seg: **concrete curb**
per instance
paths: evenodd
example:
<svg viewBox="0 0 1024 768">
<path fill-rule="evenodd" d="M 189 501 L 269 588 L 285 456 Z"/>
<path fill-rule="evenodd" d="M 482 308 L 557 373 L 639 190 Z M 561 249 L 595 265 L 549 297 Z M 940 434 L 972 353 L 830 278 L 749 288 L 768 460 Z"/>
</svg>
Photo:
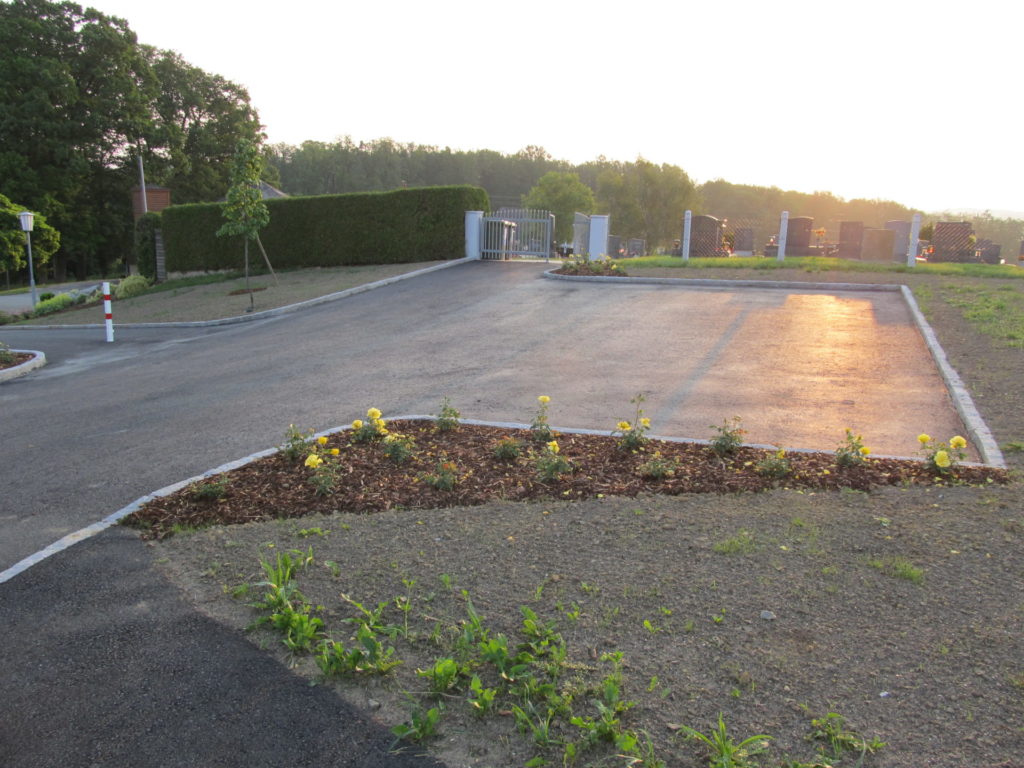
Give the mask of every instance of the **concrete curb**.
<svg viewBox="0 0 1024 768">
<path fill-rule="evenodd" d="M 19 377 L 41 367 L 46 364 L 45 354 L 42 351 L 30 350 L 11 349 L 10 353 L 31 354 L 35 356 L 32 359 L 11 368 L 0 370 L 0 383 Z"/>
<path fill-rule="evenodd" d="M 728 280 L 720 279 L 635 277 L 631 276 L 615 277 L 591 275 L 557 275 L 553 269 L 544 272 L 544 277 L 550 279 L 591 282 L 604 282 L 614 284 L 639 284 L 672 285 L 683 287 L 744 288 L 798 289 L 820 291 L 847 291 L 898 292 L 902 286 L 897 284 L 824 283 L 793 281 Z"/>
<path fill-rule="evenodd" d="M 179 328 L 195 328 L 225 326 L 277 317 L 379 288 L 414 277 L 476 260 L 465 257 L 387 278 L 293 304 L 250 314 L 205 321 L 188 321 L 157 323 L 114 323 L 114 329 Z M 105 327 L 103 323 L 90 324 L 44 325 L 18 325 L 10 327 L 20 330 L 45 330 L 96 329 Z"/>
<path fill-rule="evenodd" d="M 239 468 L 257 460 L 277 453 L 280 448 L 269 448 L 224 464 L 200 474 L 164 487 L 137 499 L 101 520 L 65 536 L 39 551 L 27 557 L 0 573 L 0 584 L 7 581 L 42 561 L 113 526 L 151 500 L 167 496 L 192 484 L 213 476 Z M 530 429 L 530 424 L 511 422 L 496 422 L 472 419 L 458 419 L 461 424 L 498 427 L 505 429 Z M 581 428 L 566 428 L 551 425 L 553 431 L 565 434 L 612 436 L 614 432 Z M 710 440 L 650 435 L 651 439 L 680 443 L 708 445 Z M 437 420 L 435 415 L 399 415 L 386 419 L 390 421 L 417 420 Z M 350 430 L 350 426 L 340 426 L 318 432 L 311 437 L 328 436 Z M 775 451 L 779 446 L 748 443 L 743 446 Z M 888 458 L 922 462 L 921 457 L 907 457 L 879 455 L 874 458 Z M 823 453 L 819 450 L 791 448 L 785 450 L 791 453 Z M 970 462 L 962 462 L 966 465 L 974 465 Z"/>
<path fill-rule="evenodd" d="M 544 272 L 546 278 L 589 282 L 661 284 L 689 287 L 741 288 L 758 287 L 793 290 L 808 290 L 842 292 L 851 291 L 900 292 L 925 343 L 934 360 L 957 412 L 964 424 L 985 465 L 1005 469 L 1005 460 L 998 445 L 975 405 L 965 384 L 951 365 L 934 332 L 920 311 L 909 287 L 901 284 L 809 283 L 790 281 L 721 280 L 677 278 L 650 278 L 556 275 L 552 269 Z"/>
<path fill-rule="evenodd" d="M 901 286 L 903 297 L 944 381 L 955 408 L 966 426 L 970 438 L 977 447 L 983 462 L 989 465 L 1005 469 L 1006 465 L 1001 450 L 976 407 L 965 384 L 951 365 L 934 332 L 921 312 L 910 288 L 905 285 Z"/>
</svg>

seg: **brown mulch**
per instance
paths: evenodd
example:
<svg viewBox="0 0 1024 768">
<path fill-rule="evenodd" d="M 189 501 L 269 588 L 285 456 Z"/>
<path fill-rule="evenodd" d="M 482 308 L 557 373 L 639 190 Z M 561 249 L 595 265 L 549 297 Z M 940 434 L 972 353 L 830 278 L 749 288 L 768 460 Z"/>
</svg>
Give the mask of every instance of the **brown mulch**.
<svg viewBox="0 0 1024 768">
<path fill-rule="evenodd" d="M 883 486 L 981 485 L 1007 482 L 1006 471 L 983 466 L 956 466 L 940 477 L 920 461 L 876 458 L 851 468 L 838 467 L 832 453 L 792 452 L 784 454 L 792 469 L 783 479 L 772 479 L 758 471 L 758 463 L 774 452 L 744 446 L 727 458 L 719 458 L 707 445 L 649 440 L 638 450 L 622 449 L 614 436 L 558 434 L 560 455 L 571 462 L 574 470 L 554 480 L 541 481 L 530 453 L 543 450 L 543 443 L 532 442 L 530 431 L 463 424 L 453 431 L 440 432 L 431 421 L 397 421 L 388 423 L 389 430 L 411 437 L 415 442 L 415 456 L 400 464 L 386 456 L 379 443 L 351 443 L 349 431 L 331 435 L 325 449 L 339 448 L 337 485 L 333 493 L 318 496 L 309 480 L 313 471 L 303 465 L 304 455 L 293 462 L 281 452 L 147 503 L 126 520 L 159 539 L 179 528 L 194 528 L 218 523 L 229 524 L 342 512 L 358 514 L 397 509 L 475 506 L 494 501 L 571 500 L 617 496 L 746 493 L 767 491 L 779 487 L 794 490 L 834 491 L 845 489 L 864 491 Z M 443 461 L 454 463 L 457 482 L 451 490 L 436 489 L 425 478 Z M 504 460 L 495 457 L 494 446 L 505 436 L 521 441 L 522 453 L 518 459 Z M 643 476 L 641 467 L 655 457 L 673 466 L 671 474 L 660 479 Z M 198 498 L 197 487 L 226 480 L 226 486 L 219 498 Z"/>
<path fill-rule="evenodd" d="M 26 353 L 11 353 L 9 361 L 2 358 L 0 358 L 0 370 L 11 368 L 24 363 L 32 359 L 34 355 Z"/>
</svg>

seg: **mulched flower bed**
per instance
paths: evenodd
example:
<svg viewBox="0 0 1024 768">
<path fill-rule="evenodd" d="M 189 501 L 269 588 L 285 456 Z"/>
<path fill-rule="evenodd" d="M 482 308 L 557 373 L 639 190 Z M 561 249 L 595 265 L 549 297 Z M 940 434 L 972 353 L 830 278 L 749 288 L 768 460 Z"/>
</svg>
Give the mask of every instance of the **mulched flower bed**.
<svg viewBox="0 0 1024 768">
<path fill-rule="evenodd" d="M 22 364 L 32 359 L 34 355 L 26 353 L 10 353 L 10 360 L 5 360 L 4 358 L 0 358 L 0 370 L 2 370 Z"/>
<path fill-rule="evenodd" d="M 351 443 L 348 431 L 332 435 L 324 449 L 339 448 L 339 477 L 334 493 L 318 496 L 309 481 L 312 470 L 304 465 L 302 457 L 293 462 L 281 452 L 152 501 L 130 515 L 124 522 L 145 530 L 147 536 L 161 538 L 175 529 L 342 512 L 362 514 L 384 510 L 480 505 L 494 500 L 579 499 L 607 496 L 635 496 L 639 494 L 737 493 L 765 491 L 777 487 L 815 491 L 862 490 L 889 485 L 984 484 L 1009 482 L 1005 470 L 976 466 L 956 466 L 940 476 L 919 461 L 873 458 L 853 468 L 838 467 L 832 453 L 787 453 L 791 471 L 779 480 L 758 473 L 758 463 L 775 452 L 743 447 L 727 458 L 720 458 L 706 445 L 648 440 L 638 451 L 622 450 L 616 437 L 558 434 L 559 455 L 572 462 L 573 471 L 548 482 L 539 479 L 529 452 L 543 452 L 545 443 L 532 441 L 530 431 L 462 424 L 455 431 L 439 432 L 432 420 L 387 422 L 389 431 L 414 438 L 416 454 L 401 465 L 386 456 L 380 443 Z M 443 462 L 454 462 L 457 481 L 451 490 L 438 490 L 423 479 Z M 507 436 L 522 441 L 521 457 L 503 461 L 493 454 L 496 443 Z M 675 464 L 672 474 L 659 479 L 641 476 L 641 467 L 658 453 L 662 462 Z M 209 486 L 223 482 L 223 491 Z"/>
</svg>

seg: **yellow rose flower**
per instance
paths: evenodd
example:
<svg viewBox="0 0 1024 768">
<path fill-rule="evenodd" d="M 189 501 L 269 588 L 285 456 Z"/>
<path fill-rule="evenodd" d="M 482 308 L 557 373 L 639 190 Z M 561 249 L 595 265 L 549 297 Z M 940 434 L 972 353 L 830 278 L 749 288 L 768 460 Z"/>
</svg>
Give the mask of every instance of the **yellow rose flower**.
<svg viewBox="0 0 1024 768">
<path fill-rule="evenodd" d="M 317 439 L 317 443 L 322 446 L 327 444 L 326 443 L 328 442 L 328 438 L 326 436 L 322 436 L 318 438 Z"/>
<path fill-rule="evenodd" d="M 629 422 L 624 421 L 620 421 L 617 426 L 619 430 L 629 430 L 631 426 Z"/>
<path fill-rule="evenodd" d="M 376 408 L 370 408 L 367 412 L 367 417 L 372 420 L 376 420 L 380 418 L 382 414 L 380 410 Z"/>
<path fill-rule="evenodd" d="M 961 449 L 966 447 L 967 441 L 961 436 L 958 435 L 953 437 L 950 441 L 950 447 L 956 449 Z"/>
<path fill-rule="evenodd" d="M 940 450 L 935 453 L 934 462 L 938 467 L 945 468 L 949 467 L 952 463 L 948 454 L 945 450 Z"/>
<path fill-rule="evenodd" d="M 331 456 L 338 456 L 340 453 L 340 449 L 336 448 L 332 448 L 329 452 Z"/>
<path fill-rule="evenodd" d="M 546 404 L 550 402 L 550 397 L 545 395 L 542 395 L 537 398 L 540 403 L 542 404 Z"/>
<path fill-rule="evenodd" d="M 644 427 L 650 427 L 650 419 L 646 417 L 642 417 L 640 420 L 641 425 Z"/>
<path fill-rule="evenodd" d="M 871 452 L 869 447 L 865 446 L 864 446 L 860 448 L 860 454 L 863 456 L 868 456 Z"/>
<path fill-rule="evenodd" d="M 560 449 L 557 441 L 551 441 L 547 443 L 547 447 L 549 451 L 556 454 L 559 453 Z"/>
<path fill-rule="evenodd" d="M 363 423 L 361 420 L 357 419 L 352 422 L 351 428 L 355 430 L 359 430 L 363 427 Z"/>
<path fill-rule="evenodd" d="M 918 436 L 918 441 L 922 444 L 926 444 L 931 441 L 931 437 L 924 433 L 923 433 Z"/>
<path fill-rule="evenodd" d="M 305 466 L 314 469 L 318 468 L 322 463 L 323 461 L 320 456 L 314 454 L 310 454 L 307 458 L 305 462 Z"/>
</svg>

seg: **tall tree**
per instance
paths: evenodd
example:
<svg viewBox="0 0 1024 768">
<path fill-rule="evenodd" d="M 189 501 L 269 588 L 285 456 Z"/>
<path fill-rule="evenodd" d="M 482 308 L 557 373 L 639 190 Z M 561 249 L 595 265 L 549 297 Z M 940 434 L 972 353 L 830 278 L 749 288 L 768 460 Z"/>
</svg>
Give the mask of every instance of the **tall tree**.
<svg viewBox="0 0 1024 768">
<path fill-rule="evenodd" d="M 593 191 L 581 181 L 578 175 L 574 173 L 552 171 L 545 174 L 523 199 L 523 204 L 526 208 L 548 210 L 556 215 L 556 228 L 555 237 L 560 242 L 571 241 L 573 234 L 574 212 L 589 214 L 593 212 L 595 203 Z"/>
<path fill-rule="evenodd" d="M 153 119 L 145 137 L 147 178 L 171 188 L 174 201 L 180 203 L 212 201 L 222 198 L 227 193 L 232 158 L 239 139 L 258 142 L 262 137 L 259 119 L 246 90 L 218 75 L 208 73 L 190 64 L 175 52 L 142 45 L 142 50 L 155 78 L 158 89 L 153 104 Z"/>
<path fill-rule="evenodd" d="M 141 46 L 125 21 L 70 2 L 43 0 L 0 1 L 0 191 L 46 216 L 61 233 L 61 249 L 54 259 L 55 275 L 62 279 L 69 264 L 81 277 L 90 272 L 106 272 L 115 260 L 129 253 L 132 240 L 131 188 L 137 183 L 136 159 L 140 144 L 146 145 L 147 181 L 172 185 L 176 201 L 214 200 L 227 191 L 227 166 L 238 138 L 259 139 L 259 122 L 243 88 L 187 64 L 178 55 Z"/>
<path fill-rule="evenodd" d="M 70 260 L 81 274 L 103 263 L 102 255 L 116 249 L 130 232 L 129 197 L 132 176 L 121 171 L 130 146 L 142 134 L 149 118 L 149 105 L 154 86 L 151 73 L 139 51 L 134 34 L 123 21 L 68 2 L 55 3 L 44 0 L 18 0 L 0 5 L 0 183 L 5 193 L 44 214 L 62 232 L 62 249 L 54 265 L 59 276 Z"/>
<path fill-rule="evenodd" d="M 597 176 L 597 205 L 610 213 L 612 229 L 621 236 L 642 238 L 648 241 L 648 247 L 668 244 L 677 236 L 686 209 L 693 207 L 699 201 L 696 189 L 688 175 L 678 166 L 666 164 L 659 166 L 639 157 L 635 163 L 606 163 Z"/>
<path fill-rule="evenodd" d="M 18 216 L 26 207 L 14 203 L 0 193 L 0 270 L 13 271 L 21 269 L 27 265 L 27 241 Z M 35 214 L 33 223 L 32 240 L 33 263 L 37 267 L 45 265 L 58 248 L 60 243 L 59 233 L 49 225 L 42 214 Z"/>
</svg>

